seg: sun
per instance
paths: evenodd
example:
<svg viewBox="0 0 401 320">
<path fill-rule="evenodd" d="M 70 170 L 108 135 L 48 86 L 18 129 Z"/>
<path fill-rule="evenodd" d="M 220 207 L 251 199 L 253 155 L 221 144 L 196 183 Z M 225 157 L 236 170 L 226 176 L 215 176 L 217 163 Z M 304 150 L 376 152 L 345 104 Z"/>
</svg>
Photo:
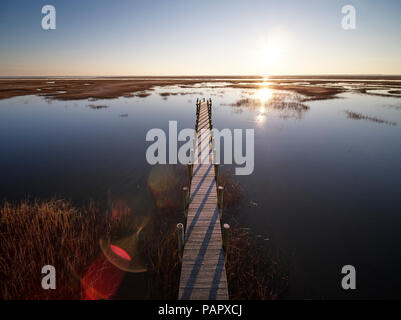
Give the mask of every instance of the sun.
<svg viewBox="0 0 401 320">
<path fill-rule="evenodd" d="M 260 51 L 260 55 L 261 65 L 264 67 L 271 67 L 279 62 L 280 54 L 280 46 L 276 43 L 271 43 L 263 45 Z"/>
<path fill-rule="evenodd" d="M 265 35 L 260 38 L 259 49 L 259 62 L 260 74 L 266 73 L 271 74 L 276 74 L 280 72 L 285 65 L 287 59 L 291 52 L 291 49 L 293 45 L 293 38 L 288 30 L 282 27 L 277 27 L 271 29 L 267 31 Z"/>
</svg>

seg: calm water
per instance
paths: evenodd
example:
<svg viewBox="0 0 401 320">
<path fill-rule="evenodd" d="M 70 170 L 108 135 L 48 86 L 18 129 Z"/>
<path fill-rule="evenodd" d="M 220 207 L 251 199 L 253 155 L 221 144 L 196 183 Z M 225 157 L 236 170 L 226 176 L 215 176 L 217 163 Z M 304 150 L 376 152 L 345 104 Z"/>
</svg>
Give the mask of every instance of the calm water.
<svg viewBox="0 0 401 320">
<path fill-rule="evenodd" d="M 169 120 L 177 120 L 179 129 L 193 128 L 195 117 L 195 101 L 197 97 L 213 98 L 213 120 L 215 128 L 255 128 L 255 170 L 252 175 L 235 177 L 246 191 L 245 202 L 238 217 L 242 225 L 251 229 L 265 245 L 280 248 L 290 264 L 289 298 L 364 298 L 401 297 L 401 169 L 401 99 L 351 93 L 341 94 L 339 99 L 305 102 L 303 107 L 288 107 L 278 108 L 271 102 L 295 99 L 293 95 L 268 89 L 252 90 L 225 88 L 222 82 L 220 88 L 159 88 L 146 98 L 123 98 L 101 101 L 49 101 L 37 96 L 18 97 L 0 101 L 0 197 L 15 201 L 27 197 L 50 198 L 55 196 L 68 198 L 78 202 L 93 198 L 104 198 L 108 188 L 123 185 L 130 185 L 132 197 L 139 197 L 152 168 L 146 162 L 145 154 L 147 146 L 145 135 L 150 128 L 167 129 Z M 357 290 L 349 293 L 341 289 L 341 267 L 347 264 L 355 265 L 357 273 Z M 346 110 L 397 123 L 393 125 L 362 119 L 348 119 Z M 180 94 L 163 97 L 158 93 L 175 92 Z M 108 107 L 94 109 L 90 105 Z"/>
</svg>

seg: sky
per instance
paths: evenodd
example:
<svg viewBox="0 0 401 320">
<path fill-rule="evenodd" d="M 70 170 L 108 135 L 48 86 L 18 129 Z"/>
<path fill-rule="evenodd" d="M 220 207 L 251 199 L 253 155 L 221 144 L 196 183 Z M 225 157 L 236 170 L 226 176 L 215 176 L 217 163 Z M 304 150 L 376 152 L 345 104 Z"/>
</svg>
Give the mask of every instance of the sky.
<svg viewBox="0 0 401 320">
<path fill-rule="evenodd" d="M 0 76 L 104 76 L 233 75 L 373 74 L 401 74 L 401 0 L 395 0 L 196 0 L 46 0 L 0 0 Z M 43 5 L 52 4 L 56 10 L 56 30 L 43 30 L 41 26 Z M 356 30 L 345 30 L 341 27 L 344 14 L 340 11 L 344 5 L 354 5 L 356 12 Z"/>
</svg>

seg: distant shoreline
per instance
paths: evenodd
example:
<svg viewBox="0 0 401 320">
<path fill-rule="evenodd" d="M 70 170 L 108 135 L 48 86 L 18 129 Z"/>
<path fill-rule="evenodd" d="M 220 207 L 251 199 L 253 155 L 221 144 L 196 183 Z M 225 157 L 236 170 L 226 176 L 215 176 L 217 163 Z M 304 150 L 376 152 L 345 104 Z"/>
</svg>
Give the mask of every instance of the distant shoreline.
<svg viewBox="0 0 401 320">
<path fill-rule="evenodd" d="M 66 79 L 72 80 L 76 79 L 81 80 L 89 79 L 93 80 L 100 79 L 109 79 L 107 80 L 116 79 L 120 80 L 127 79 L 141 80 L 150 79 L 201 79 L 273 79 L 328 79 L 332 80 L 337 79 L 356 79 L 365 80 L 369 79 L 376 80 L 401 80 L 401 74 L 388 75 L 386 74 L 371 74 L 361 75 L 355 74 L 351 75 L 347 74 L 332 74 L 310 75 L 307 74 L 303 75 L 271 75 L 267 76 L 259 75 L 180 75 L 166 76 L 160 75 L 148 76 L 144 75 L 132 76 L 75 76 L 71 75 L 65 76 L 54 76 L 50 75 L 38 76 L 32 76 L 28 75 L 24 76 L 0 76 L 0 80 L 37 79 Z"/>
<path fill-rule="evenodd" d="M 203 83 L 219 83 L 224 82 L 226 88 L 251 89 L 256 89 L 266 86 L 273 89 L 291 91 L 306 96 L 305 100 L 317 100 L 334 98 L 337 94 L 348 91 L 341 83 L 358 83 L 361 88 L 357 90 L 362 93 L 366 93 L 366 86 L 384 86 L 401 90 L 401 76 L 342 76 L 336 75 L 326 76 L 272 76 L 267 78 L 259 76 L 214 76 L 170 77 L 94 77 L 90 78 L 70 77 L 0 78 L 0 100 L 18 96 L 37 95 L 59 100 L 104 99 L 111 99 L 121 97 L 145 97 L 151 94 L 149 92 L 156 87 L 177 86 L 184 88 L 202 88 Z M 214 88 L 210 84 L 207 88 Z"/>
</svg>

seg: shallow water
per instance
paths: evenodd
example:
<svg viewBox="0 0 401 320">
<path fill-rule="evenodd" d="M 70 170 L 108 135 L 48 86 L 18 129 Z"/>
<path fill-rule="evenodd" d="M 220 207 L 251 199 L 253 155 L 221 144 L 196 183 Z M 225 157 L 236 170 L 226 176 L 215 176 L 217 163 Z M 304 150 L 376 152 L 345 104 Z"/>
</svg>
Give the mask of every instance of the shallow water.
<svg viewBox="0 0 401 320">
<path fill-rule="evenodd" d="M 401 196 L 401 98 L 344 92 L 338 99 L 304 102 L 300 108 L 295 105 L 279 105 L 274 102 L 297 100 L 296 95 L 268 89 L 264 91 L 227 88 L 223 84 L 212 83 L 191 88 L 173 87 L 158 88 L 145 98 L 138 97 L 91 101 L 57 101 L 35 96 L 18 97 L 0 101 L 0 197 L 16 201 L 28 197 L 50 198 L 54 196 L 68 198 L 81 203 L 89 198 L 104 199 L 108 189 L 128 185 L 130 196 L 140 198 L 152 167 L 146 163 L 145 153 L 148 144 L 144 138 L 150 128 L 161 128 L 167 131 L 169 120 L 178 120 L 178 129 L 194 127 L 196 97 L 204 97 L 213 99 L 213 122 L 215 128 L 255 128 L 255 170 L 251 176 L 235 176 L 246 192 L 245 201 L 237 218 L 244 227 L 250 227 L 264 245 L 280 248 L 290 265 L 289 298 L 400 298 L 401 270 Z M 354 265 L 357 272 L 357 290 L 352 292 L 341 290 L 341 267 L 348 264 Z M 397 123 L 393 125 L 361 119 L 349 119 L 345 110 Z M 231 172 L 235 166 L 225 166 Z M 175 95 L 159 95 L 167 92 Z"/>
</svg>

